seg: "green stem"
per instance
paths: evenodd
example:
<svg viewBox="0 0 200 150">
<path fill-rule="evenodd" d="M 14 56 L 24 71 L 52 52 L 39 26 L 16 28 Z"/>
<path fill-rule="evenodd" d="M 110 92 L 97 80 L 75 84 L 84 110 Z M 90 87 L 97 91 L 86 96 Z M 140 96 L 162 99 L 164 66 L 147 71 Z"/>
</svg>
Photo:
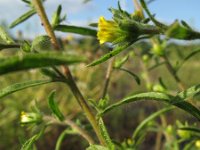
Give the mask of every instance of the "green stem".
<svg viewBox="0 0 200 150">
<path fill-rule="evenodd" d="M 152 80 L 149 73 L 149 69 L 147 69 L 147 64 L 145 64 L 142 60 L 141 64 L 142 63 L 143 72 L 146 74 L 146 78 L 145 79 L 147 86 L 147 90 L 151 90 L 152 86 L 151 88 L 152 84 Z M 155 146 L 155 150 L 160 150 L 162 143 L 162 135 L 163 135 L 162 131 L 158 131 L 156 137 Z M 166 117 L 162 115 L 159 116 L 159 117 L 161 121 L 162 127 L 166 128 L 167 125 L 166 124 L 167 120 L 166 122 Z M 156 109 L 159 110 L 160 110 L 160 108 L 158 104 L 156 102 Z M 168 139 L 168 135 L 166 134 L 165 133 L 165 138 Z M 150 84 L 150 88 L 149 86 Z"/>
<path fill-rule="evenodd" d="M 72 92 L 76 98 L 83 111 L 84 111 L 87 118 L 91 124 L 99 140 L 102 145 L 106 145 L 106 144 L 105 140 L 101 134 L 99 126 L 95 118 L 95 116 L 91 110 L 89 106 L 79 90 L 72 76 L 68 67 L 62 66 L 63 70 L 63 72 L 66 76 L 67 80 L 67 82 L 66 82 L 70 88 Z M 32 0 L 36 10 L 39 16 L 47 34 L 48 34 L 51 39 L 52 44 L 53 44 L 55 49 L 58 50 L 60 49 L 60 47 L 58 43 L 54 32 L 49 21 L 45 12 L 45 10 L 42 4 L 41 0 Z"/>
<path fill-rule="evenodd" d="M 109 84 L 111 75 L 113 70 L 113 66 L 114 58 L 111 58 L 109 62 L 108 67 L 106 73 L 105 81 L 104 86 L 102 97 L 104 99 L 106 96 Z"/>
<path fill-rule="evenodd" d="M 56 143 L 56 147 L 55 150 L 60 150 L 61 149 L 61 145 L 64 139 L 67 134 L 66 130 L 64 130 L 60 135 Z"/>
<path fill-rule="evenodd" d="M 67 76 L 70 77 L 66 82 L 69 86 L 73 94 L 76 98 L 78 102 L 85 114 L 87 118 L 91 124 L 96 134 L 99 139 L 99 140 L 102 145 L 106 145 L 105 139 L 103 137 L 101 133 L 100 128 L 95 117 L 95 116 L 92 111 L 87 102 L 82 95 L 79 90 L 77 86 L 74 81 L 74 80 L 70 79 L 73 77 L 71 76 Z"/>
<path fill-rule="evenodd" d="M 10 45 L 4 44 L 0 44 L 0 51 L 4 49 L 11 48 L 20 48 L 20 45 L 16 44 L 8 44 Z"/>
<path fill-rule="evenodd" d="M 166 66 L 168 70 L 177 83 L 180 90 L 183 90 L 181 91 L 185 90 L 185 86 L 177 75 L 176 72 L 176 71 L 173 67 L 166 55 L 164 55 L 163 58 L 165 61 Z"/>
<path fill-rule="evenodd" d="M 66 125 L 71 127 L 74 131 L 81 135 L 86 141 L 88 141 L 89 144 L 94 144 L 94 140 L 92 138 L 88 133 L 88 132 L 73 122 L 71 119 L 67 118 L 63 121 L 62 122 L 58 120 L 53 117 L 49 116 L 45 116 L 44 119 L 46 122 L 49 122 L 49 124 L 55 124 L 62 125 L 66 126 Z"/>
</svg>

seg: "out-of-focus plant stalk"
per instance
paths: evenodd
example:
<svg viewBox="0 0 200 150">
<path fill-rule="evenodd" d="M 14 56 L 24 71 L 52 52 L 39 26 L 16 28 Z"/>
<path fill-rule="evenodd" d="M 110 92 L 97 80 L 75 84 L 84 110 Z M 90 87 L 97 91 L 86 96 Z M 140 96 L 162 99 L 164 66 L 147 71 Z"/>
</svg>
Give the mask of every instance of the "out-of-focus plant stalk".
<svg viewBox="0 0 200 150">
<path fill-rule="evenodd" d="M 139 0 L 133 0 L 134 7 L 136 12 L 140 12 L 138 13 L 142 16 L 140 17 L 144 17 L 143 9 L 142 8 L 138 1 Z"/>
<path fill-rule="evenodd" d="M 142 69 L 145 74 L 146 79 L 145 77 L 144 79 L 146 83 L 146 87 L 148 91 L 151 90 L 152 86 L 153 85 L 152 80 L 147 68 L 146 64 L 142 61 L 141 62 Z M 155 150 L 160 150 L 162 144 L 161 139 L 162 141 L 162 135 L 163 135 L 162 131 L 159 131 L 156 136 L 155 146 Z M 164 128 L 168 125 L 167 124 L 166 117 L 164 115 L 160 115 L 160 118 L 163 129 Z M 164 134 L 166 139 L 168 140 L 169 138 L 170 137 L 166 134 Z M 156 102 L 156 108 L 159 109 L 160 109 L 158 104 Z"/>
</svg>

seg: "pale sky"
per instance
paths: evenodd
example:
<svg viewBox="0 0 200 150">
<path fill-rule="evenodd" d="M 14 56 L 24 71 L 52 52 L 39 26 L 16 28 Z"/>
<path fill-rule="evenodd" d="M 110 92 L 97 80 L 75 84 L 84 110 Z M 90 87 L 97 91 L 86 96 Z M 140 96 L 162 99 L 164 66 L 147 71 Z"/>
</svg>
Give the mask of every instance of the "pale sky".
<svg viewBox="0 0 200 150">
<path fill-rule="evenodd" d="M 107 9 L 111 7 L 117 8 L 117 0 L 93 0 L 87 4 L 83 4 L 83 0 L 46 0 L 45 5 L 49 18 L 56 9 L 59 4 L 62 4 L 63 8 L 63 13 L 67 13 L 67 19 L 65 23 L 67 24 L 80 25 L 86 25 L 90 22 L 96 22 L 100 16 L 104 16 L 109 19 L 112 17 L 111 13 Z M 152 13 L 157 15 L 155 17 L 169 24 L 173 22 L 176 19 L 184 20 L 188 22 L 191 26 L 200 31 L 200 21 L 199 12 L 200 0 L 156 0 L 150 4 L 149 7 Z M 15 19 L 22 14 L 28 10 L 28 7 L 20 0 L 0 0 L 0 21 L 5 21 L 9 24 Z M 33 18 L 11 30 L 12 33 L 14 33 L 18 30 L 24 31 L 25 35 L 30 37 L 34 37 L 36 35 L 44 33 L 42 28 L 38 17 L 34 16 Z M 130 12 L 133 12 L 133 4 L 132 0 L 120 0 L 122 7 Z"/>
</svg>

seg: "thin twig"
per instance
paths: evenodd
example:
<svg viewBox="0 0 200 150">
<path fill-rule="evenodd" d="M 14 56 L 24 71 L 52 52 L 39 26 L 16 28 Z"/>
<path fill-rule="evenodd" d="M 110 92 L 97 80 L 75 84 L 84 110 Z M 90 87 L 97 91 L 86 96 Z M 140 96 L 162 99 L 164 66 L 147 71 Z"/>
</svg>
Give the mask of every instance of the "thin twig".
<svg viewBox="0 0 200 150">
<path fill-rule="evenodd" d="M 83 138 L 87 140 L 89 144 L 93 144 L 95 143 L 93 139 L 89 134 L 87 131 L 80 127 L 71 120 L 68 118 L 67 118 L 63 121 L 62 122 L 58 120 L 53 117 L 49 116 L 45 116 L 44 119 L 45 121 L 51 124 L 66 125 L 70 126 L 70 127 L 79 133 Z"/>
<path fill-rule="evenodd" d="M 165 64 L 168 70 L 177 83 L 178 86 L 180 90 L 183 90 L 181 91 L 185 90 L 185 86 L 180 79 L 176 73 L 176 71 L 173 67 L 168 58 L 165 54 L 162 58 L 165 60 Z"/>
</svg>

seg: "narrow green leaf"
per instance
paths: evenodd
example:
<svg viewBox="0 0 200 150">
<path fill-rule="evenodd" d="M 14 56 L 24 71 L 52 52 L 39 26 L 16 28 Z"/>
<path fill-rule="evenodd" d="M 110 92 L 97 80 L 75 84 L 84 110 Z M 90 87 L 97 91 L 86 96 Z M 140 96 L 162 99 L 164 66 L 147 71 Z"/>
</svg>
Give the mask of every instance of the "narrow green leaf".
<svg viewBox="0 0 200 150">
<path fill-rule="evenodd" d="M 4 28 L 5 27 L 0 26 L 0 43 L 5 44 L 14 44 L 15 42 L 14 41 Z"/>
<path fill-rule="evenodd" d="M 165 62 L 159 62 L 161 63 L 157 63 L 149 68 L 148 67 L 148 71 L 151 71 L 156 68 L 160 66 L 165 64 Z"/>
<path fill-rule="evenodd" d="M 97 32 L 96 30 L 84 27 L 75 26 L 69 25 L 56 25 L 54 29 L 58 31 L 65 32 L 75 33 L 78 34 L 83 35 L 87 35 L 96 37 L 97 36 Z"/>
<path fill-rule="evenodd" d="M 39 135 L 35 135 L 33 136 L 24 143 L 21 149 L 22 150 L 33 150 L 33 145 L 36 140 L 37 140 L 38 136 Z"/>
<path fill-rule="evenodd" d="M 115 108 L 125 104 L 128 103 L 141 100 L 151 100 L 164 101 L 165 101 L 165 102 L 170 100 L 168 99 L 174 99 L 170 96 L 159 92 L 149 92 L 145 93 L 142 93 L 133 95 L 125 98 L 109 106 L 100 113 L 103 114 Z"/>
<path fill-rule="evenodd" d="M 45 127 L 43 127 L 41 131 L 33 136 L 29 139 L 22 145 L 21 150 L 33 150 L 33 145 L 43 134 L 45 130 Z"/>
<path fill-rule="evenodd" d="M 29 5 L 31 4 L 30 0 L 22 0 L 23 2 Z"/>
<path fill-rule="evenodd" d="M 100 58 L 99 59 L 94 61 L 88 65 L 87 64 L 88 67 L 97 65 L 106 61 L 112 57 L 118 54 L 124 50 L 131 45 L 132 45 L 133 42 L 128 42 L 124 43 L 124 44 L 119 46 L 119 45 L 115 47 L 112 51 L 104 55 Z"/>
<path fill-rule="evenodd" d="M 178 72 L 183 65 L 184 64 L 192 57 L 199 53 L 200 51 L 200 49 L 195 50 L 197 51 L 192 52 L 187 56 L 184 58 L 180 65 L 176 68 L 176 72 Z"/>
<path fill-rule="evenodd" d="M 58 107 L 58 106 L 55 101 L 55 91 L 52 91 L 49 96 L 48 99 L 48 103 L 51 110 L 54 115 L 61 121 L 65 120 L 64 119 L 64 115 L 63 115 Z"/>
<path fill-rule="evenodd" d="M 147 14 L 154 24 L 161 28 L 167 29 L 166 28 L 168 27 L 166 25 L 156 20 L 152 14 L 150 12 L 146 4 L 145 0 L 140 0 L 140 3 L 143 8 L 146 12 Z"/>
<path fill-rule="evenodd" d="M 66 19 L 66 15 L 65 15 L 62 17 L 61 18 L 62 5 L 59 5 L 57 8 L 56 13 L 55 11 L 52 17 L 52 21 L 51 22 L 53 23 L 51 23 L 54 30 L 55 26 L 56 26 L 60 24 L 60 23 Z"/>
<path fill-rule="evenodd" d="M 31 87 L 38 86 L 44 84 L 48 84 L 46 83 L 54 82 L 50 79 L 46 79 L 44 80 L 40 80 L 30 81 L 19 83 L 14 84 L 0 90 L 0 98 L 2 98 L 8 95 L 21 90 Z"/>
<path fill-rule="evenodd" d="M 89 26 L 94 27 L 98 27 L 98 23 L 90 23 Z"/>
<path fill-rule="evenodd" d="M 29 11 L 25 13 L 21 16 L 11 23 L 10 28 L 13 28 L 19 24 L 25 21 L 35 14 L 36 14 L 36 10 L 34 9 L 33 9 L 29 10 Z"/>
<path fill-rule="evenodd" d="M 199 120 L 200 120 L 200 110 L 199 110 L 191 104 L 178 97 L 175 97 L 164 93 L 156 92 L 149 92 L 145 93 L 142 93 L 130 96 L 121 100 L 121 101 L 115 103 L 109 106 L 100 113 L 100 115 L 101 115 L 115 108 L 125 104 L 137 101 L 146 100 L 153 100 L 163 102 L 168 104 L 173 105 L 183 110 L 184 110 L 195 117 Z"/>
<path fill-rule="evenodd" d="M 160 76 L 158 80 L 160 85 L 165 89 L 167 89 L 167 87 L 164 82 L 162 78 Z"/>
<path fill-rule="evenodd" d="M 191 104 L 185 101 L 178 101 L 180 102 L 171 103 L 174 105 L 182 109 L 183 110 L 184 110 L 195 117 L 200 121 L 200 110 Z"/>
<path fill-rule="evenodd" d="M 26 53 L 32 52 L 31 51 L 31 43 L 30 45 L 29 41 L 24 40 L 21 44 L 20 49 L 21 50 L 25 52 Z"/>
<path fill-rule="evenodd" d="M 128 61 L 129 55 L 124 56 L 123 58 L 119 58 L 115 59 L 114 66 L 114 68 L 120 68 Z"/>
<path fill-rule="evenodd" d="M 144 128 L 148 123 L 156 118 L 162 114 L 169 111 L 173 109 L 172 107 L 167 107 L 169 108 L 165 108 L 158 111 L 152 114 L 146 118 L 144 118 L 146 119 L 142 121 L 135 130 L 132 137 L 133 137 L 134 141 L 135 139 L 136 141 L 139 136 L 140 132 L 142 132 Z"/>
<path fill-rule="evenodd" d="M 4 44 L 0 43 L 0 51 L 4 49 L 16 48 L 20 48 L 20 45 L 16 44 Z"/>
<path fill-rule="evenodd" d="M 59 136 L 56 142 L 56 145 L 55 150 L 61 150 L 61 146 L 63 141 L 65 138 L 67 134 L 75 134 L 77 133 L 71 130 L 67 129 L 63 131 Z"/>
<path fill-rule="evenodd" d="M 184 100 L 190 97 L 192 97 L 197 94 L 200 93 L 200 84 L 198 85 L 196 85 L 189 88 L 179 93 L 178 93 L 176 97 L 181 99 L 185 99 Z"/>
<path fill-rule="evenodd" d="M 187 28 L 192 30 L 192 28 L 183 20 L 181 20 L 182 25 L 186 27 Z"/>
<path fill-rule="evenodd" d="M 29 69 L 45 67 L 58 65 L 62 65 L 66 64 L 68 65 L 76 63 L 85 61 L 85 58 L 78 56 L 62 54 L 63 53 L 48 52 L 42 53 L 30 53 L 20 56 L 14 56 L 6 58 L 0 60 L 0 75 L 5 74 L 11 72 L 24 70 Z"/>
<path fill-rule="evenodd" d="M 100 145 L 91 145 L 85 150 L 109 150 L 109 149 Z"/>
<path fill-rule="evenodd" d="M 58 76 L 55 71 L 48 68 L 44 68 L 40 69 L 41 73 L 46 76 L 52 79 L 54 79 L 58 78 Z"/>
<path fill-rule="evenodd" d="M 103 118 L 99 118 L 99 124 L 98 122 L 100 129 L 101 133 L 105 140 L 107 145 L 109 148 L 109 150 L 114 150 L 114 144 L 113 144 L 109 135 L 102 119 Z"/>
<path fill-rule="evenodd" d="M 184 127 L 177 129 L 180 130 L 184 130 L 194 132 L 200 134 L 200 129 L 195 127 Z"/>
<path fill-rule="evenodd" d="M 62 5 L 59 5 L 57 8 L 56 13 L 55 11 L 52 17 L 52 21 L 51 22 L 53 23 L 51 23 L 53 27 L 54 27 L 54 26 L 59 24 L 59 21 L 62 9 Z"/>
<path fill-rule="evenodd" d="M 194 146 L 196 141 L 194 140 L 192 140 L 192 141 L 186 144 L 183 150 L 189 150 L 193 149 Z"/>
<path fill-rule="evenodd" d="M 125 72 L 131 75 L 135 80 L 138 85 L 140 85 L 140 79 L 137 75 L 130 71 L 124 68 L 117 68 L 117 69 Z"/>
</svg>

